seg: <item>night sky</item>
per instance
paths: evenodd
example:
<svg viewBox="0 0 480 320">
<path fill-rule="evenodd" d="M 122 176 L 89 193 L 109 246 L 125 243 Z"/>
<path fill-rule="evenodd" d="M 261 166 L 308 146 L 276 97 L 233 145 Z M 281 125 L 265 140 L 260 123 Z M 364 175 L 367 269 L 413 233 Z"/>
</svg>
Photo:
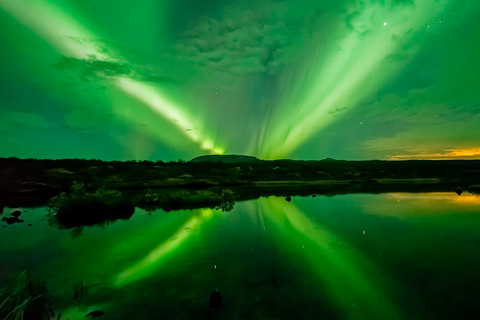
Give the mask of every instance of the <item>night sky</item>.
<svg viewBox="0 0 480 320">
<path fill-rule="evenodd" d="M 186 159 L 205 154 L 246 154 L 265 159 L 321 159 L 329 157 L 352 160 L 375 159 L 480 159 L 480 0 L 283 0 L 144 0 L 140 1 L 96 0 L 0 0 L 0 157 L 37 158 L 78 158 L 112 160 L 169 160 Z"/>
</svg>

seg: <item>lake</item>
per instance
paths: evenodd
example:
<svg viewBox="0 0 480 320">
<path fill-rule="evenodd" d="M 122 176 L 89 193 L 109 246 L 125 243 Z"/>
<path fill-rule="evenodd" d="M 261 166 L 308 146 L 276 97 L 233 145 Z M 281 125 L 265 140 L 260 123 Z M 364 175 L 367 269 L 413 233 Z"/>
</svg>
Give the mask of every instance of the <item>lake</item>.
<svg viewBox="0 0 480 320">
<path fill-rule="evenodd" d="M 118 220 L 108 225 L 66 230 L 53 227 L 45 217 L 47 212 L 44 208 L 4 208 L 3 217 L 18 209 L 24 222 L 8 225 L 2 221 L 0 231 L 0 283 L 3 285 L 27 268 L 35 278 L 45 279 L 49 293 L 55 297 L 54 306 L 64 319 L 84 319 L 89 312 L 100 310 L 104 312 L 100 319 L 472 319 L 480 317 L 478 302 L 480 298 L 480 196 L 468 194 L 459 195 L 452 193 L 406 193 L 360 194 L 308 197 L 293 197 L 290 203 L 283 198 L 272 197 L 236 203 L 233 211 L 225 212 L 208 209 L 170 212 L 137 210 L 130 220 Z M 222 296 L 222 305 L 215 309 L 209 307 L 209 296 L 217 290 Z"/>
</svg>

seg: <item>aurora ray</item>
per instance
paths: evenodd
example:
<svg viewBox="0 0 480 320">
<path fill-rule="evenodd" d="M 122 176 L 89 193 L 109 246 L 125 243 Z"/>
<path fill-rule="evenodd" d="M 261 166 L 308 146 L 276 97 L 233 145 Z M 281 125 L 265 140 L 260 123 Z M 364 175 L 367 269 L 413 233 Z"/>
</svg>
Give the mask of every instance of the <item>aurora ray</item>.
<svg viewBox="0 0 480 320">
<path fill-rule="evenodd" d="M 22 23 L 47 41 L 61 54 L 65 56 L 87 61 L 125 63 L 124 58 L 112 48 L 98 46 L 91 40 L 96 38 L 86 28 L 53 4 L 40 0 L 29 2 L 2 0 L 0 6 L 16 18 Z M 180 128 L 179 132 L 194 142 L 200 142 L 201 148 L 216 154 L 224 154 L 224 149 L 218 147 L 210 140 L 197 133 L 189 131 L 194 125 L 187 120 L 187 116 L 182 114 L 180 107 L 170 102 L 165 102 L 165 98 L 156 90 L 143 83 L 136 82 L 132 79 L 120 78 L 113 78 L 113 82 L 108 80 L 101 82 L 105 85 L 113 84 L 128 94 L 149 106 L 165 119 Z M 172 143 L 171 134 L 163 130 L 157 130 L 156 135 L 162 138 L 165 143 Z M 133 108 L 128 105 L 122 108 Z M 134 113 L 133 109 L 126 114 Z M 128 115 L 124 120 L 129 121 Z M 125 113 L 116 113 L 120 116 Z M 28 11 L 23 10 L 28 7 Z M 52 21 L 56 21 L 55 25 Z M 190 146 L 184 143 L 183 145 Z"/>
<path fill-rule="evenodd" d="M 210 151 L 215 154 L 223 154 L 224 152 L 223 148 L 216 147 L 213 141 L 204 137 L 198 131 L 198 129 L 194 131 L 190 128 L 197 128 L 201 124 L 195 124 L 189 119 L 189 115 L 183 113 L 172 103 L 166 100 L 159 91 L 131 79 L 123 78 L 114 79 L 118 87 L 124 91 L 150 107 L 164 118 L 169 119 L 186 135 L 194 142 L 200 141 L 202 149 Z"/>
<path fill-rule="evenodd" d="M 276 159 L 288 156 L 297 148 L 314 134 L 328 126 L 335 120 L 331 114 L 340 109 L 344 113 L 354 107 L 373 94 L 398 73 L 410 59 L 388 63 L 388 59 L 400 55 L 406 55 L 403 48 L 419 29 L 426 28 L 429 22 L 438 14 L 438 10 L 431 10 L 432 6 L 441 7 L 447 6 L 447 1 L 435 1 L 431 0 L 419 1 L 414 4 L 397 4 L 393 1 L 380 2 L 371 0 L 358 2 L 350 12 L 360 12 L 355 15 L 351 13 L 347 25 L 340 25 L 338 33 L 346 34 L 338 43 L 338 47 L 328 48 L 324 58 L 316 56 L 305 61 L 313 66 L 305 67 L 305 85 L 295 98 L 297 103 L 284 106 L 274 120 L 266 137 L 261 155 L 265 158 Z M 278 140 L 284 140 L 282 148 L 278 148 Z M 293 99 L 286 97 L 287 102 Z"/>
<path fill-rule="evenodd" d="M 248 154 L 263 158 L 319 159 L 327 157 L 349 159 L 474 159 L 479 157 L 477 143 L 480 97 L 475 84 L 479 82 L 480 27 L 474 22 L 480 11 L 480 2 L 472 0 L 416 0 L 321 1 L 305 0 L 293 3 L 263 0 L 248 4 L 245 0 L 209 3 L 198 0 L 146 0 L 134 6 L 125 1 L 106 0 L 99 2 L 55 0 L 0 0 L 0 35 L 3 45 L 0 55 L 0 133 L 5 137 L 0 144 L 0 156 L 60 158 L 73 157 L 77 158 L 172 160 L 195 157 L 203 153 L 223 153 Z M 16 127 L 22 127 L 21 135 L 14 133 Z"/>
</svg>

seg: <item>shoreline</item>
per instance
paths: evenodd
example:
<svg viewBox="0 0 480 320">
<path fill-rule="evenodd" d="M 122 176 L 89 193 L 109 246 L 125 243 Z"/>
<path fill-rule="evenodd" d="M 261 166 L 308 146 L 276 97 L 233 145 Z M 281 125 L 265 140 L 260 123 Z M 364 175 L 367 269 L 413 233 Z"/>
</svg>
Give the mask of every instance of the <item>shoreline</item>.
<svg viewBox="0 0 480 320">
<path fill-rule="evenodd" d="M 99 189 L 117 190 L 123 193 L 122 197 L 132 199 L 133 205 L 145 205 L 145 194 L 152 192 L 157 194 L 159 201 L 153 201 L 157 205 L 166 209 L 187 209 L 205 206 L 218 205 L 222 200 L 220 196 L 223 190 L 233 190 L 232 201 L 242 201 L 270 195 L 285 196 L 320 194 L 330 195 L 352 193 L 419 192 L 454 191 L 459 187 L 465 191 L 480 183 L 480 160 L 424 161 L 381 161 L 377 160 L 365 161 L 326 160 L 314 161 L 275 160 L 269 161 L 248 158 L 246 162 L 197 161 L 189 162 L 114 161 L 106 162 L 98 160 L 73 159 L 51 160 L 0 158 L 0 206 L 42 206 L 52 198 L 63 192 L 68 194 L 75 183 L 82 183 L 88 193 Z"/>
</svg>

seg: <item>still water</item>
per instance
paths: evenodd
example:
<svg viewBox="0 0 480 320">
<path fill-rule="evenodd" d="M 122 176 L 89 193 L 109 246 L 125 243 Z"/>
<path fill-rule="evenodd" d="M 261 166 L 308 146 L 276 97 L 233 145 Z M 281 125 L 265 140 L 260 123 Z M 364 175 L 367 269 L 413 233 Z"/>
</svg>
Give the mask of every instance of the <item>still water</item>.
<svg viewBox="0 0 480 320">
<path fill-rule="evenodd" d="M 63 319 L 85 319 L 85 315 L 94 310 L 106 312 L 100 319 L 435 319 L 479 319 L 480 281 L 480 196 L 465 194 L 459 196 L 453 193 L 417 193 L 361 194 L 308 197 L 294 197 L 290 203 L 281 198 L 272 197 L 237 203 L 232 211 L 224 212 L 207 209 L 164 213 L 161 209 L 150 214 L 139 208 L 129 221 L 119 220 L 107 226 L 85 228 L 81 233 L 57 229 L 42 218 L 47 214 L 43 208 L 21 208 L 24 222 L 0 228 L 0 282 L 28 268 L 35 277 L 46 279 L 49 291 L 55 298 L 55 309 L 61 312 Z M 209 296 L 216 290 L 221 293 L 223 304 L 217 309 L 209 308 Z M 74 299 L 75 288 L 80 282 L 85 289 L 82 299 Z M 5 208 L 3 214 L 8 215 L 14 208 Z"/>
</svg>

